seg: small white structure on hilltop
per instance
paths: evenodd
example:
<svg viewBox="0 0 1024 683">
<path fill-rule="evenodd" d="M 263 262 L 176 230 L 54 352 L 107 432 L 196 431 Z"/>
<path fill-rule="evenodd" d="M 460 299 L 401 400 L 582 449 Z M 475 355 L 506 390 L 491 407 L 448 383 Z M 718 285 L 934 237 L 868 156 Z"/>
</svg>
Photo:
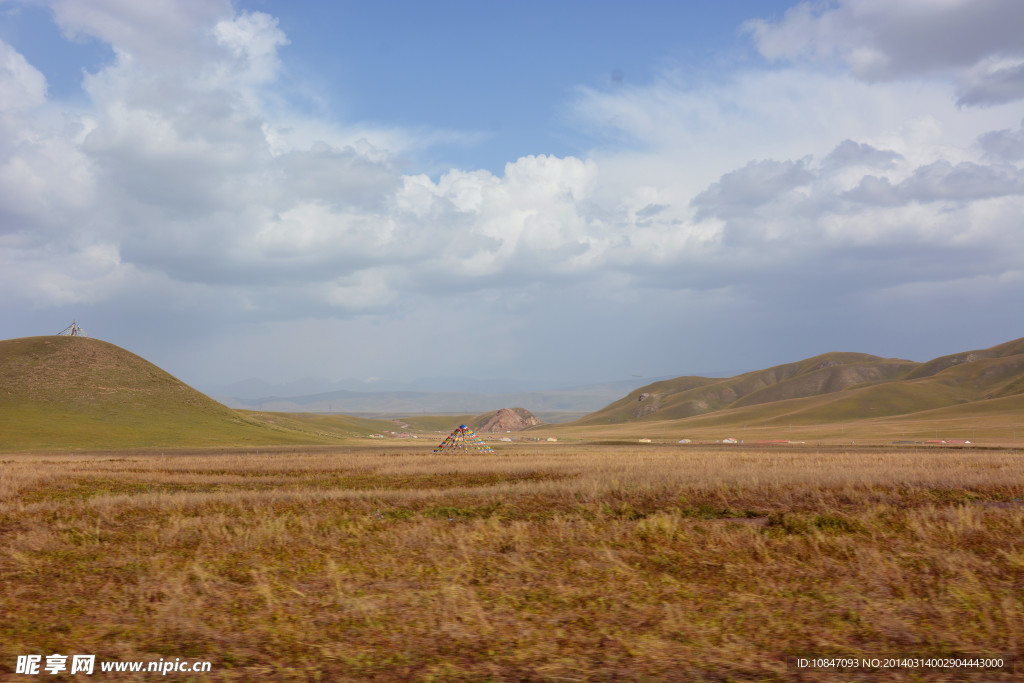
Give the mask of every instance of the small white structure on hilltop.
<svg viewBox="0 0 1024 683">
<path fill-rule="evenodd" d="M 66 328 L 57 335 L 59 336 L 88 336 L 77 322 L 73 320 L 71 324 Z"/>
</svg>

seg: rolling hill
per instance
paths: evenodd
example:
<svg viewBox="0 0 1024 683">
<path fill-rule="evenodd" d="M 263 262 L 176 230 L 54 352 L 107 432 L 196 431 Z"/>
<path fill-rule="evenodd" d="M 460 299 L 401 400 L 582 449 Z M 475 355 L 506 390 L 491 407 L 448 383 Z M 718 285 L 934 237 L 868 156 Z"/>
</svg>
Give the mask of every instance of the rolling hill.
<svg viewBox="0 0 1024 683">
<path fill-rule="evenodd" d="M 346 425 L 356 432 L 375 431 L 379 427 L 356 420 L 350 425 L 338 420 L 323 428 L 307 420 L 269 420 L 257 415 L 247 415 L 225 407 L 133 353 L 109 343 L 85 337 L 45 336 L 0 341 L 0 450 L 23 449 L 193 447 L 335 443 L 344 438 Z"/>
<path fill-rule="evenodd" d="M 945 409 L 950 415 L 965 411 L 964 406 L 975 403 L 997 409 L 1005 405 L 1019 405 L 1024 397 L 1024 338 L 990 348 L 949 355 L 924 363 L 853 353 L 830 353 L 725 379 L 683 377 L 654 383 L 636 390 L 603 409 L 570 424 L 576 427 L 624 424 L 642 425 L 668 421 L 682 421 L 691 426 L 732 425 L 784 421 L 790 424 L 815 424 L 891 417 Z"/>
</svg>

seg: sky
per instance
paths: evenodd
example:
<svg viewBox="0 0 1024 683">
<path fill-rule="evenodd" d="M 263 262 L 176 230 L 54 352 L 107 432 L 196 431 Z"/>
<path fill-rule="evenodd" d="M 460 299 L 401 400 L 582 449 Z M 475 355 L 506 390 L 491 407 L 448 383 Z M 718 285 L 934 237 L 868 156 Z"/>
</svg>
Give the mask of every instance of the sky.
<svg viewBox="0 0 1024 683">
<path fill-rule="evenodd" d="M 1024 337 L 1024 4 L 1016 0 L 839 0 L 828 2 L 406 2 L 307 3 L 272 0 L 0 0 L 0 339 L 57 333 L 74 319 L 91 335 L 131 350 L 201 389 L 258 377 L 274 384 L 309 378 L 374 385 L 434 377 L 508 378 L 540 388 L 620 379 L 753 370 L 840 349 L 919 361 Z"/>
</svg>

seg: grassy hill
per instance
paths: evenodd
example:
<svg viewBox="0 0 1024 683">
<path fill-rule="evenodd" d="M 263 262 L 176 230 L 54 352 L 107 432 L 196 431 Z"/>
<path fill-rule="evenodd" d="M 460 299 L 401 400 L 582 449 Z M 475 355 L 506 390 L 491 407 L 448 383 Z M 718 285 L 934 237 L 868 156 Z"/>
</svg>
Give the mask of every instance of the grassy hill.
<svg viewBox="0 0 1024 683">
<path fill-rule="evenodd" d="M 845 434 L 846 424 L 863 421 L 867 430 L 872 421 L 906 425 L 919 419 L 928 422 L 944 420 L 976 421 L 985 416 L 1015 423 L 1024 420 L 1024 414 L 1013 411 L 1024 404 L 1024 338 L 986 349 L 950 355 L 924 363 L 852 353 L 833 353 L 724 379 L 684 377 L 658 382 L 641 388 L 601 410 L 565 426 L 563 431 L 610 435 L 644 432 L 647 436 L 743 429 L 773 430 L 772 436 L 780 436 L 779 427 L 834 425 Z"/>
<path fill-rule="evenodd" d="M 284 422 L 236 412 L 203 395 L 146 360 L 112 344 L 85 337 L 44 336 L 0 341 L 0 450 L 26 449 L 192 447 L 334 443 L 345 436 L 341 423 L 331 431 L 303 421 Z M 363 425 L 352 425 L 354 431 Z"/>
<path fill-rule="evenodd" d="M 969 351 L 940 357 L 922 364 L 906 376 L 906 379 L 914 379 L 933 376 L 954 366 L 972 363 L 978 360 L 1008 358 L 1024 355 L 1024 337 L 992 347 L 988 349 Z"/>
<path fill-rule="evenodd" d="M 887 359 L 860 353 L 829 353 L 801 361 L 743 374 L 733 378 L 719 379 L 684 377 L 655 383 L 639 389 L 607 407 L 580 420 L 580 424 L 607 424 L 640 420 L 655 421 L 686 418 L 732 408 L 756 405 L 839 392 L 855 386 L 888 381 L 910 372 L 919 365 L 910 361 Z"/>
</svg>

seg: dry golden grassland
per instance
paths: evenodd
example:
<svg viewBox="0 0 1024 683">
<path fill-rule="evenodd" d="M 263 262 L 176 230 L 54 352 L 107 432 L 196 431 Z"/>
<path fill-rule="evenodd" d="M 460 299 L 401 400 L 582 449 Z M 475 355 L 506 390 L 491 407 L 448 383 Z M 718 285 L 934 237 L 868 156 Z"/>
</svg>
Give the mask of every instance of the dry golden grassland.
<svg viewBox="0 0 1024 683">
<path fill-rule="evenodd" d="M 178 657 L 213 661 L 213 671 L 198 678 L 169 674 L 175 680 L 770 681 L 1020 680 L 1024 637 L 1024 456 L 1020 450 L 767 449 L 663 446 L 609 447 L 554 444 L 504 449 L 494 455 L 438 456 L 423 448 L 358 448 L 292 453 L 9 455 L 0 456 L 0 680 L 24 680 L 13 671 L 17 654 L 92 653 L 103 659 L 139 660 Z M 1017 671 L 945 669 L 832 672 L 797 670 L 794 656 L 938 657 L 952 654 L 1017 657 Z M 109 680 L 152 680 L 154 674 L 121 674 Z"/>
</svg>

